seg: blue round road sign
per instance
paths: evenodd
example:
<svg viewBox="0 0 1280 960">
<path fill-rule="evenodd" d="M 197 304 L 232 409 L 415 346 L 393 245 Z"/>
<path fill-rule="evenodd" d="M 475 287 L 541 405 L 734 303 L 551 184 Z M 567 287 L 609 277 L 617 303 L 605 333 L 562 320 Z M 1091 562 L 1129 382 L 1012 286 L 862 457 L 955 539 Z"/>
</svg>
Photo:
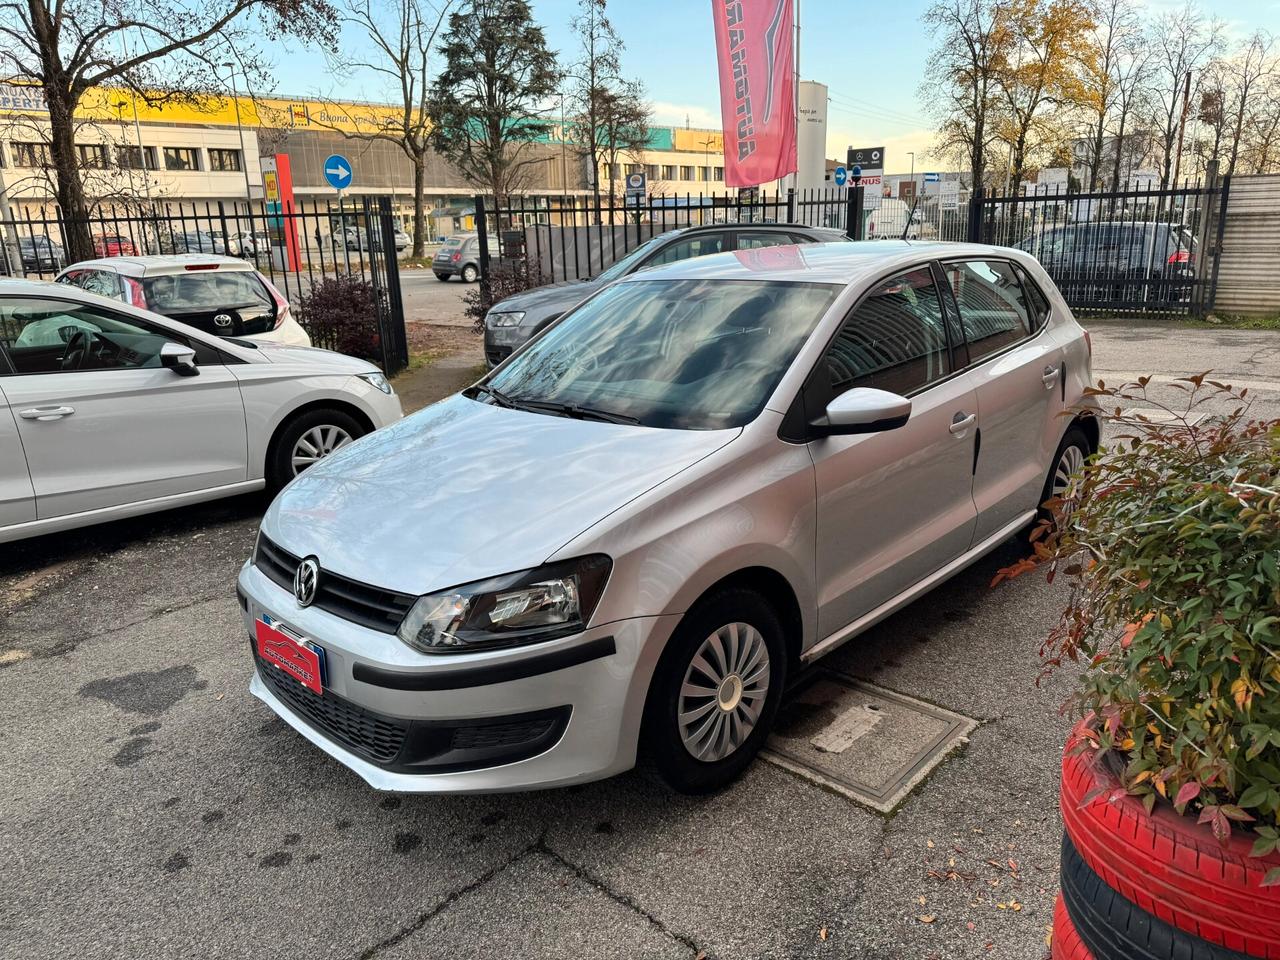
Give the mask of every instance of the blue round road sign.
<svg viewBox="0 0 1280 960">
<path fill-rule="evenodd" d="M 330 156 L 324 161 L 323 172 L 328 184 L 338 190 L 347 189 L 352 183 L 352 167 L 350 161 L 344 156 L 335 154 Z"/>
<path fill-rule="evenodd" d="M 845 185 L 848 178 L 848 174 L 846 168 L 843 166 L 837 166 L 834 171 L 833 179 L 836 185 L 841 187 Z"/>
</svg>

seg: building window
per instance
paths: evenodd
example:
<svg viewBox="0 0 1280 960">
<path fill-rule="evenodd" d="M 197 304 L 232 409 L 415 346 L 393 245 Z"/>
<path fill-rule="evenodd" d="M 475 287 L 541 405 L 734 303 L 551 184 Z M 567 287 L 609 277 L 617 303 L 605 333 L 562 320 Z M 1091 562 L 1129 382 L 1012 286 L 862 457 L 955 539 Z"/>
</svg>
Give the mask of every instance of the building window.
<svg viewBox="0 0 1280 960">
<path fill-rule="evenodd" d="M 14 154 L 14 166 L 35 168 L 46 167 L 51 164 L 50 145 L 46 143 L 26 142 L 14 142 L 12 146 Z"/>
<path fill-rule="evenodd" d="M 106 144 L 78 144 L 76 147 L 79 164 L 84 169 L 105 169 L 108 165 L 108 156 Z"/>
<path fill-rule="evenodd" d="M 656 181 L 659 177 L 659 165 L 646 165 L 645 169 L 647 177 L 650 180 Z"/>
<path fill-rule="evenodd" d="M 700 174 L 700 180 L 704 182 L 711 182 L 711 167 L 707 166 L 703 166 L 699 168 Z"/>
<path fill-rule="evenodd" d="M 608 163 L 604 163 L 602 166 L 602 173 L 600 179 L 603 181 L 611 181 L 613 178 L 612 165 Z"/>
<path fill-rule="evenodd" d="M 637 174 L 643 172 L 643 166 L 637 163 L 627 164 L 627 174 Z"/>
<path fill-rule="evenodd" d="M 695 169 L 693 166 L 683 165 L 680 169 L 680 179 L 686 181 L 692 181 L 696 179 L 695 174 Z"/>
<path fill-rule="evenodd" d="M 238 172 L 242 170 L 240 151 L 236 149 L 227 149 L 209 148 L 210 171 L 219 172 Z"/>
<path fill-rule="evenodd" d="M 663 165 L 661 168 L 661 179 L 668 181 L 673 181 L 677 179 L 677 167 L 674 165 Z"/>
<path fill-rule="evenodd" d="M 714 169 L 714 177 L 716 181 L 724 181 L 724 168 L 721 166 L 715 166 Z"/>
<path fill-rule="evenodd" d="M 198 171 L 200 167 L 198 149 L 179 147 L 163 147 L 164 165 L 167 170 L 184 171 Z"/>
<path fill-rule="evenodd" d="M 136 169 L 157 170 L 155 147 L 149 146 L 143 147 L 135 146 L 122 146 L 117 148 L 117 165 L 122 169 Z"/>
</svg>

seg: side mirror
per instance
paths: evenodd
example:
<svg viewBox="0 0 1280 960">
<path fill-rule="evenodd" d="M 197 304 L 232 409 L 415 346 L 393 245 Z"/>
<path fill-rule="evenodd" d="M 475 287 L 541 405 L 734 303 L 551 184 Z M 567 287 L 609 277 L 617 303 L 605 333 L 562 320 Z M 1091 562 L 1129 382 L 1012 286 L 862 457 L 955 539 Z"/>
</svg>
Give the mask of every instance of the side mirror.
<svg viewBox="0 0 1280 960">
<path fill-rule="evenodd" d="M 161 365 L 182 376 L 196 376 L 199 372 L 196 362 L 196 353 L 193 348 L 169 341 L 163 344 L 160 351 L 160 359 Z"/>
<path fill-rule="evenodd" d="M 899 428 L 908 422 L 912 408 L 911 400 L 890 392 L 872 388 L 854 388 L 833 399 L 827 406 L 825 421 L 812 424 L 813 431 L 820 436 L 875 433 Z"/>
</svg>

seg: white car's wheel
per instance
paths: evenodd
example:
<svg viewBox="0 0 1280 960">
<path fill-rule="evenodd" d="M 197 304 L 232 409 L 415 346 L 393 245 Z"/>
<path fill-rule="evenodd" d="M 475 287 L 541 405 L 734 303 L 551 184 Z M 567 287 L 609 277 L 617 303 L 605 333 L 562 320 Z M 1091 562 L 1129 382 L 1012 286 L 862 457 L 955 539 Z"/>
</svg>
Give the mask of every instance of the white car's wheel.
<svg viewBox="0 0 1280 960">
<path fill-rule="evenodd" d="M 299 474 L 346 446 L 366 433 L 367 429 L 351 415 L 341 410 L 321 408 L 309 410 L 285 424 L 274 438 L 267 459 L 267 478 L 271 490 L 278 490 Z"/>
</svg>

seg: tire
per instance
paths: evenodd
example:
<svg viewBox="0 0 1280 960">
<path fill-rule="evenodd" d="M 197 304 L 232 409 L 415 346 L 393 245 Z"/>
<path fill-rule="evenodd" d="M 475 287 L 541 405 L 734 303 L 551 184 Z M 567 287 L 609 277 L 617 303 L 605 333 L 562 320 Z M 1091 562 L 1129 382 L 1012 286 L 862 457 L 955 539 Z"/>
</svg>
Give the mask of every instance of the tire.
<svg viewBox="0 0 1280 960">
<path fill-rule="evenodd" d="M 316 446 L 312 431 L 319 431 L 320 435 L 332 437 L 339 442 L 336 446 L 319 450 L 317 459 L 322 459 L 341 446 L 345 446 L 368 432 L 367 428 L 354 417 L 341 410 L 329 408 L 313 408 L 294 417 L 277 430 L 267 455 L 266 470 L 268 490 L 273 493 L 278 491 L 300 473 L 301 469 L 295 471 L 294 454 L 301 440 L 307 436 L 312 446 Z M 340 431 L 347 439 L 343 439 L 330 431 Z"/>
<path fill-rule="evenodd" d="M 1032 533 L 1052 518 L 1052 512 L 1044 506 L 1045 502 L 1066 490 L 1066 478 L 1082 465 L 1093 452 L 1088 437 L 1080 426 L 1072 426 L 1063 437 L 1051 461 L 1051 465 L 1045 480 L 1037 507 L 1036 517 L 1022 532 L 1023 545 L 1030 546 Z"/>
<path fill-rule="evenodd" d="M 679 793 L 700 794 L 716 791 L 734 781 L 747 767 L 763 745 L 772 726 L 785 685 L 788 660 L 781 623 L 773 607 L 760 595 L 748 589 L 730 587 L 712 594 L 689 611 L 674 632 L 658 664 L 647 698 L 642 737 L 645 750 L 662 778 Z M 694 664 L 700 653 L 706 658 L 700 661 L 724 678 L 719 686 Z M 693 687 L 716 693 L 707 696 L 685 695 L 686 681 Z M 696 716 L 682 727 L 680 720 L 681 709 Z M 710 644 L 715 636 L 725 657 L 718 658 Z M 761 659 L 766 656 L 767 678 L 761 676 Z M 721 669 L 726 657 L 731 668 L 737 659 L 737 669 Z M 752 698 L 752 690 L 761 690 L 763 696 Z M 757 717 L 747 729 L 753 708 Z M 702 749 L 703 757 L 694 756 L 693 749 Z M 743 738 L 734 746 L 735 736 Z"/>
<path fill-rule="evenodd" d="M 471 264 L 467 264 L 463 269 L 461 273 L 461 277 L 462 281 L 469 284 L 475 282 L 478 278 L 478 271 L 477 267 Z"/>
<path fill-rule="evenodd" d="M 438 280 L 442 282 L 447 282 L 451 276 L 445 273 L 435 272 L 435 275 Z"/>
<path fill-rule="evenodd" d="M 1148 913 L 1109 887 L 1080 857 L 1069 837 L 1063 836 L 1061 861 L 1061 896 L 1072 925 L 1084 947 L 1095 960 L 1248 960 L 1248 955 L 1217 945 L 1188 932 L 1183 931 Z"/>
<path fill-rule="evenodd" d="M 1110 800 L 1120 783 L 1101 757 L 1073 750 L 1078 733 L 1070 741 L 1062 763 L 1061 808 L 1067 835 L 1081 858 L 1109 887 L 1161 921 L 1225 948 L 1250 956 L 1280 960 L 1280 887 L 1261 887 L 1266 872 L 1280 865 L 1280 851 L 1263 858 L 1250 858 L 1252 843 L 1244 831 L 1236 830 L 1224 845 L 1219 843 L 1209 830 L 1190 817 L 1179 816 L 1169 804 L 1160 802 L 1149 816 L 1138 798 L 1126 794 Z"/>
<path fill-rule="evenodd" d="M 1053 918 L 1051 960 L 1094 960 L 1093 956 L 1081 940 L 1079 934 L 1071 920 L 1061 893 L 1056 898 Z"/>
</svg>

